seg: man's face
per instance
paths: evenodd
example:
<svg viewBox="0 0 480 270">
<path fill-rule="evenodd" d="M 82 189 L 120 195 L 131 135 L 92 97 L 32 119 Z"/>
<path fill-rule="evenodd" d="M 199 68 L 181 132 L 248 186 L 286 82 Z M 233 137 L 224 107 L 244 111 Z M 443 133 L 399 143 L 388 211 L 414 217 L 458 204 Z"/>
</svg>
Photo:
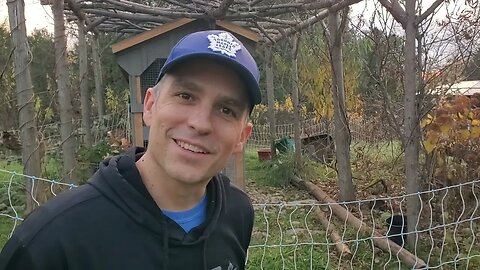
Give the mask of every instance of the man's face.
<svg viewBox="0 0 480 270">
<path fill-rule="evenodd" d="M 165 177 L 187 184 L 197 184 L 204 183 L 224 168 L 231 154 L 243 150 L 243 145 L 251 131 L 251 124 L 247 123 L 248 113 L 248 105 L 246 91 L 240 77 L 230 69 L 223 65 L 209 60 L 192 60 L 182 64 L 172 73 L 166 74 L 162 79 L 156 94 L 153 89 L 148 89 L 144 100 L 144 121 L 150 128 L 148 149 L 146 155 L 152 159 L 154 165 L 162 174 L 158 177 Z"/>
</svg>

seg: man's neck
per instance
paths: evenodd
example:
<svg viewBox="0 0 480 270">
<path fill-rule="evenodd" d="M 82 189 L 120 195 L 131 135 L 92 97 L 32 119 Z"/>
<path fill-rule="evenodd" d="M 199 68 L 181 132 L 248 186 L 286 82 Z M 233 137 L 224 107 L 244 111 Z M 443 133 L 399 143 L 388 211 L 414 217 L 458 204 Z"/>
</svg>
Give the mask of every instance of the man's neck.
<svg viewBox="0 0 480 270">
<path fill-rule="evenodd" d="M 205 193 L 207 183 L 204 183 L 193 185 L 183 183 L 175 179 L 170 178 L 163 170 L 155 169 L 153 168 L 159 168 L 149 156 L 146 154 L 135 163 L 140 173 L 143 182 L 147 190 L 159 208 L 171 211 L 184 211 L 193 208 L 201 199 Z"/>
</svg>

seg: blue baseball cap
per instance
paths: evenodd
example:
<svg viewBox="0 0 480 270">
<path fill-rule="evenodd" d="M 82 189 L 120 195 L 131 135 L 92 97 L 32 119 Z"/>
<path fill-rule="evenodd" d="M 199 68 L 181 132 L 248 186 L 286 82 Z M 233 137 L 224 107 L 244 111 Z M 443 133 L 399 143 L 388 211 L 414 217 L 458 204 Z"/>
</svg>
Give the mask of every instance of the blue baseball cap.
<svg viewBox="0 0 480 270">
<path fill-rule="evenodd" d="M 242 43 L 232 34 L 226 31 L 218 30 L 209 30 L 196 32 L 189 34 L 184 37 L 174 46 L 164 64 L 156 81 L 156 85 L 163 76 L 167 73 L 175 66 L 180 63 L 190 59 L 201 57 L 209 58 L 220 62 L 228 66 L 238 72 L 241 78 L 245 84 L 247 89 L 251 107 L 261 102 L 261 96 L 259 84 L 259 69 L 253 57 Z"/>
</svg>

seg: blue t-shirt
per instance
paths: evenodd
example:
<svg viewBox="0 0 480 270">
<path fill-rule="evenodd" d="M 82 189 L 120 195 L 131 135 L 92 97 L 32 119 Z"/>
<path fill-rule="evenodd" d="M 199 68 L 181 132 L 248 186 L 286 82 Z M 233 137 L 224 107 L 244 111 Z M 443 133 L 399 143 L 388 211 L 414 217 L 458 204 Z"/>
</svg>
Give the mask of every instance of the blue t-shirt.
<svg viewBox="0 0 480 270">
<path fill-rule="evenodd" d="M 163 213 L 174 221 L 184 229 L 187 233 L 194 228 L 200 225 L 204 222 L 206 218 L 207 201 L 207 197 L 205 194 L 201 199 L 199 203 L 192 208 L 185 211 L 170 211 L 162 209 Z"/>
</svg>

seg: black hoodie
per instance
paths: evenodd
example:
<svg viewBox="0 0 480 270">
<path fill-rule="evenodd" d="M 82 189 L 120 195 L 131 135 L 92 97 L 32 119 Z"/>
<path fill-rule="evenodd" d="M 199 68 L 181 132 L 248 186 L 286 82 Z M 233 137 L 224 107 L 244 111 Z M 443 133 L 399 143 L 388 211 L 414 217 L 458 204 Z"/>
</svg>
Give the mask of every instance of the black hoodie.
<svg viewBox="0 0 480 270">
<path fill-rule="evenodd" d="M 247 249 L 250 241 L 253 223 L 253 208 L 246 194 L 231 184 L 225 176 L 220 175 L 214 176 L 207 186 L 207 219 L 203 224 L 187 233 L 177 224 L 163 214 L 145 188 L 135 164 L 136 160 L 141 156 L 143 149 L 134 147 L 128 154 L 108 159 L 102 163 L 99 170 L 94 174 L 87 184 L 61 194 L 35 210 L 21 225 L 7 243 L 0 254 L 0 269 L 36 269 L 40 270 L 75 269 L 81 270 L 110 269 L 177 269 L 181 270 L 192 269 L 221 270 L 244 269 Z"/>
</svg>

